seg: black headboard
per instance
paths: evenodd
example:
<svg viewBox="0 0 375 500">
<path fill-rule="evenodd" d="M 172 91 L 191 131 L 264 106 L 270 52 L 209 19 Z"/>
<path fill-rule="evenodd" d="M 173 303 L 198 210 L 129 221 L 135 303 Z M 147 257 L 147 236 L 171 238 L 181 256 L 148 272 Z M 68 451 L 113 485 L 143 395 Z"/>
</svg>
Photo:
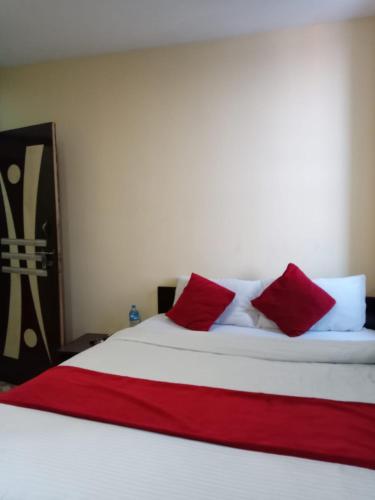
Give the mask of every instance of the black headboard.
<svg viewBox="0 0 375 500">
<path fill-rule="evenodd" d="M 158 296 L 158 312 L 159 314 L 167 312 L 173 305 L 176 287 L 160 286 L 159 286 L 157 290 Z"/>
<path fill-rule="evenodd" d="M 157 291 L 158 291 L 158 313 L 163 313 L 167 312 L 171 308 L 173 304 L 176 287 L 160 286 Z M 367 305 L 366 318 L 366 327 L 375 330 L 375 297 L 367 297 L 366 300 Z"/>
<path fill-rule="evenodd" d="M 367 305 L 366 316 L 366 322 L 365 327 L 375 330 L 375 297 L 367 297 L 366 300 Z"/>
</svg>

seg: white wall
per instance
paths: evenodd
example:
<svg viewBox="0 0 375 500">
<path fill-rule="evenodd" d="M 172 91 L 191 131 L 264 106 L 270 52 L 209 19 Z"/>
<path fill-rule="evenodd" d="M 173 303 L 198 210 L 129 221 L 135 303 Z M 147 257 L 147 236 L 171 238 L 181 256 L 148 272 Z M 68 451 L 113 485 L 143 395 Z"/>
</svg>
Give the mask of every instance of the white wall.
<svg viewBox="0 0 375 500">
<path fill-rule="evenodd" d="M 265 277 L 280 274 L 288 262 L 294 261 L 312 276 L 332 276 L 363 272 L 368 275 L 370 289 L 375 289 L 375 196 L 375 17 L 350 23 L 329 24 L 212 43 L 203 43 L 21 67 L 0 71 L 0 129 L 6 129 L 55 120 L 57 127 L 61 182 L 66 308 L 68 336 L 77 336 L 86 331 L 107 331 L 126 325 L 129 305 L 136 302 L 144 316 L 156 312 L 156 286 L 173 283 L 175 276 L 193 271 L 210 276 Z"/>
</svg>

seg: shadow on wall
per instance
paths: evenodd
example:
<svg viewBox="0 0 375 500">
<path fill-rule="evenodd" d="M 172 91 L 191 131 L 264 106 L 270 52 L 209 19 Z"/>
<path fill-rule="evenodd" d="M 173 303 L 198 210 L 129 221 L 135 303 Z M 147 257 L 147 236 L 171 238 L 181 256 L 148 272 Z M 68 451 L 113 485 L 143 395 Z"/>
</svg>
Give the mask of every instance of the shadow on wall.
<svg viewBox="0 0 375 500">
<path fill-rule="evenodd" d="M 350 122 L 351 126 L 349 150 L 350 154 L 350 183 L 349 242 L 348 264 L 350 273 L 365 273 L 367 277 L 367 290 L 369 294 L 375 296 L 375 56 L 375 21 L 369 18 L 368 22 L 352 23 L 349 43 L 350 69 Z M 362 50 L 366 46 L 374 50 Z"/>
</svg>

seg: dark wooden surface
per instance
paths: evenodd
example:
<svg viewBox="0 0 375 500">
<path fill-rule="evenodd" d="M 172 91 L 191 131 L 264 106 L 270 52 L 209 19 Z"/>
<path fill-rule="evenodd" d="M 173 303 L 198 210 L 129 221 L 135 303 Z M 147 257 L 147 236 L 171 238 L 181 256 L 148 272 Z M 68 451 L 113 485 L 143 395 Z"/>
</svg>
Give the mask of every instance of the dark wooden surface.
<svg viewBox="0 0 375 500">
<path fill-rule="evenodd" d="M 109 338 L 107 334 L 99 333 L 86 333 L 73 341 L 63 346 L 58 350 L 59 358 L 59 363 L 97 344 L 100 340 Z"/>
<path fill-rule="evenodd" d="M 0 238 L 12 238 L 7 228 L 5 205 L 9 203 L 17 237 L 23 239 L 25 235 L 24 213 L 29 210 L 28 214 L 35 222 L 34 230 L 36 239 L 46 240 L 47 247 L 35 247 L 35 254 L 43 251 L 48 252 L 46 259 L 47 276 L 37 278 L 37 288 L 32 288 L 29 276 L 12 274 L 13 279 L 19 283 L 21 297 L 15 292 L 19 289 L 12 286 L 11 274 L 0 272 L 0 379 L 15 383 L 21 383 L 35 376 L 55 364 L 58 348 L 63 342 L 63 318 L 60 243 L 58 188 L 55 142 L 55 128 L 53 122 L 39 125 L 0 132 L 0 169 L 5 188 L 0 195 Z M 30 211 L 30 204 L 25 204 L 27 197 L 23 196 L 31 191 L 27 174 L 30 168 L 26 161 L 26 148 L 38 145 L 44 145 L 37 182 L 37 196 L 35 213 Z M 11 164 L 18 165 L 21 174 L 18 182 L 12 183 L 8 177 L 8 169 Z M 0 268 L 10 266 L 12 260 L 0 254 Z M 24 335 L 26 330 L 32 331 L 37 341 L 30 343 Z M 11 248 L 8 244 L 2 243 L 0 250 L 6 254 Z M 16 245 L 17 253 L 25 253 L 25 245 Z M 8 319 L 11 310 L 15 322 L 9 324 L 13 326 L 8 329 Z M 21 258 L 17 267 L 26 268 L 28 264 Z M 40 271 L 42 262 L 36 261 L 36 266 Z M 10 344 L 17 347 L 6 350 L 6 346 Z"/>
</svg>

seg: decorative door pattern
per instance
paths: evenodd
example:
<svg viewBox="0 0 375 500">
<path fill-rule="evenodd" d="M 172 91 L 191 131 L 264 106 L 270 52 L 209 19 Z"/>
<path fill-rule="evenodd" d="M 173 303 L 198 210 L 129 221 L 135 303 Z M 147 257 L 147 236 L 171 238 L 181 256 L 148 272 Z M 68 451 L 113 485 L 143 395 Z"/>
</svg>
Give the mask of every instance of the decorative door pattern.
<svg viewBox="0 0 375 500">
<path fill-rule="evenodd" d="M 0 243 L 1 247 L 0 288 L 0 379 L 17 383 L 32 377 L 54 364 L 56 351 L 63 341 L 63 321 L 58 214 L 58 204 L 57 173 L 54 124 L 48 123 L 40 125 L 2 132 L 0 134 Z"/>
</svg>

